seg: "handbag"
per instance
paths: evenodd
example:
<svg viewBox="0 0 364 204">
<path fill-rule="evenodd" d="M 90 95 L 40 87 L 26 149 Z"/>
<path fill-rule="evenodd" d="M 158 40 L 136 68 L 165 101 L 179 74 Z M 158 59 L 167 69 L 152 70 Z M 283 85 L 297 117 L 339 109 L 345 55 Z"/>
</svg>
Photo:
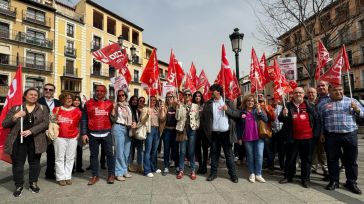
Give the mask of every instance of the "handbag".
<svg viewBox="0 0 364 204">
<path fill-rule="evenodd" d="M 270 127 L 269 127 L 267 123 L 262 120 L 258 120 L 258 129 L 259 137 L 262 138 L 270 138 L 272 135 L 272 131 Z"/>
<path fill-rule="evenodd" d="M 147 127 L 144 125 L 139 126 L 139 124 L 135 131 L 135 139 L 140 140 L 145 140 L 147 136 Z"/>
<path fill-rule="evenodd" d="M 59 134 L 59 125 L 57 123 L 56 119 L 60 108 L 58 108 L 56 114 L 50 116 L 51 118 L 48 128 L 48 131 L 47 129 L 46 134 L 49 140 L 53 141 L 58 138 Z"/>
</svg>

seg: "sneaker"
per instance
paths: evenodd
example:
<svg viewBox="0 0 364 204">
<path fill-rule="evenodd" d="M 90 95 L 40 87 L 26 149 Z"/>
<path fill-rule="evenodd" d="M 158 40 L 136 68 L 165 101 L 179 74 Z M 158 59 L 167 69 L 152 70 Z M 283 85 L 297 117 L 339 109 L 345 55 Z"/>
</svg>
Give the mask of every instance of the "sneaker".
<svg viewBox="0 0 364 204">
<path fill-rule="evenodd" d="M 155 176 L 151 173 L 148 173 L 146 176 L 150 178 L 154 177 Z"/>
<path fill-rule="evenodd" d="M 239 159 L 239 157 L 234 157 L 234 162 L 237 162 Z"/>
<path fill-rule="evenodd" d="M 116 178 L 114 178 L 118 181 L 125 181 L 126 180 L 124 176 L 116 176 Z"/>
<path fill-rule="evenodd" d="M 133 176 L 129 173 L 127 173 L 123 175 L 125 176 L 123 177 L 127 178 L 131 178 Z"/>
<path fill-rule="evenodd" d="M 154 172 L 156 173 L 160 173 L 163 172 L 159 169 L 158 169 Z"/>
<path fill-rule="evenodd" d="M 172 161 L 171 160 L 170 167 L 175 167 L 175 163 L 176 162 Z"/>
<path fill-rule="evenodd" d="M 265 183 L 266 182 L 264 178 L 260 175 L 261 176 L 256 176 L 255 178 L 258 182 L 263 183 Z"/>
<path fill-rule="evenodd" d="M 166 176 L 169 172 L 169 169 L 167 168 L 165 168 L 162 173 L 162 176 Z"/>
<path fill-rule="evenodd" d="M 58 185 L 62 186 L 66 186 L 67 185 L 65 180 L 59 180 L 61 181 L 57 181 Z"/>
<path fill-rule="evenodd" d="M 254 183 L 255 183 L 255 174 L 250 174 L 249 179 L 248 178 L 249 182 Z"/>
<path fill-rule="evenodd" d="M 39 193 L 40 189 L 37 185 L 37 182 L 32 182 L 34 183 L 30 184 L 29 188 L 32 193 Z"/>
<path fill-rule="evenodd" d="M 13 194 L 14 197 L 18 197 L 22 195 L 23 188 L 24 187 L 21 186 L 17 187 Z"/>
</svg>

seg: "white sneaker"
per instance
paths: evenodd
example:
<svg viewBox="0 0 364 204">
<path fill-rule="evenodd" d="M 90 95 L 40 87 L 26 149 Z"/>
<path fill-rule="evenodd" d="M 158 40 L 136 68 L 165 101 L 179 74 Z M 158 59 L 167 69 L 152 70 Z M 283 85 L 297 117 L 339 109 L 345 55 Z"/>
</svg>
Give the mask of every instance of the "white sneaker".
<svg viewBox="0 0 364 204">
<path fill-rule="evenodd" d="M 249 179 L 248 178 L 249 182 L 254 183 L 255 183 L 255 174 L 250 174 Z"/>
<path fill-rule="evenodd" d="M 154 177 L 155 176 L 151 173 L 148 173 L 146 176 L 150 178 Z"/>
<path fill-rule="evenodd" d="M 154 172 L 157 173 L 161 173 L 161 171 L 162 170 L 158 169 Z"/>
<path fill-rule="evenodd" d="M 256 176 L 255 178 L 258 182 L 263 183 L 265 183 L 266 182 L 264 178 L 260 175 L 261 176 Z"/>
<path fill-rule="evenodd" d="M 164 172 L 169 173 L 169 169 L 168 168 L 164 168 Z"/>
<path fill-rule="evenodd" d="M 175 163 L 176 162 L 172 161 L 171 160 L 170 167 L 175 167 Z"/>
</svg>

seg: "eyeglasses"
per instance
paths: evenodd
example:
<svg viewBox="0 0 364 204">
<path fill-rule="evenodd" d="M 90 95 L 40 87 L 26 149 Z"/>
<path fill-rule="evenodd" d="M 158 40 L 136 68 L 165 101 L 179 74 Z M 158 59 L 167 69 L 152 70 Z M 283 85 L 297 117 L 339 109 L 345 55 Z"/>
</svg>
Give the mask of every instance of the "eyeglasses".
<svg viewBox="0 0 364 204">
<path fill-rule="evenodd" d="M 184 94 L 184 96 L 191 96 L 191 94 Z"/>
<path fill-rule="evenodd" d="M 139 100 L 139 102 L 144 103 L 146 101 L 142 100 Z"/>
<path fill-rule="evenodd" d="M 53 92 L 54 90 L 55 89 L 44 88 L 44 91 L 49 91 Z"/>
</svg>

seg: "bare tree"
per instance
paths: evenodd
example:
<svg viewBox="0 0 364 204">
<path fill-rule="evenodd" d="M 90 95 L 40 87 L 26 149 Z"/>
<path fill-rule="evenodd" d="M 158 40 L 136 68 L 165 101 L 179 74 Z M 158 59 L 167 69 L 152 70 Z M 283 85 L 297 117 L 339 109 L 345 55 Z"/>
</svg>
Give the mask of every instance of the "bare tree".
<svg viewBox="0 0 364 204">
<path fill-rule="evenodd" d="M 297 62 L 302 65 L 307 72 L 312 85 L 314 85 L 314 78 L 316 66 L 315 63 L 316 46 L 317 38 L 320 37 L 327 48 L 333 50 L 338 48 L 341 44 L 345 44 L 346 35 L 350 35 L 349 29 L 356 18 L 360 15 L 360 11 L 349 14 L 349 8 L 348 1 L 342 0 L 259 0 L 262 7 L 262 11 L 255 13 L 259 21 L 258 29 L 261 34 L 261 41 L 267 45 L 277 47 L 285 52 L 292 52 L 297 58 Z M 335 17 L 331 15 L 330 8 L 340 4 L 335 13 Z"/>
</svg>

